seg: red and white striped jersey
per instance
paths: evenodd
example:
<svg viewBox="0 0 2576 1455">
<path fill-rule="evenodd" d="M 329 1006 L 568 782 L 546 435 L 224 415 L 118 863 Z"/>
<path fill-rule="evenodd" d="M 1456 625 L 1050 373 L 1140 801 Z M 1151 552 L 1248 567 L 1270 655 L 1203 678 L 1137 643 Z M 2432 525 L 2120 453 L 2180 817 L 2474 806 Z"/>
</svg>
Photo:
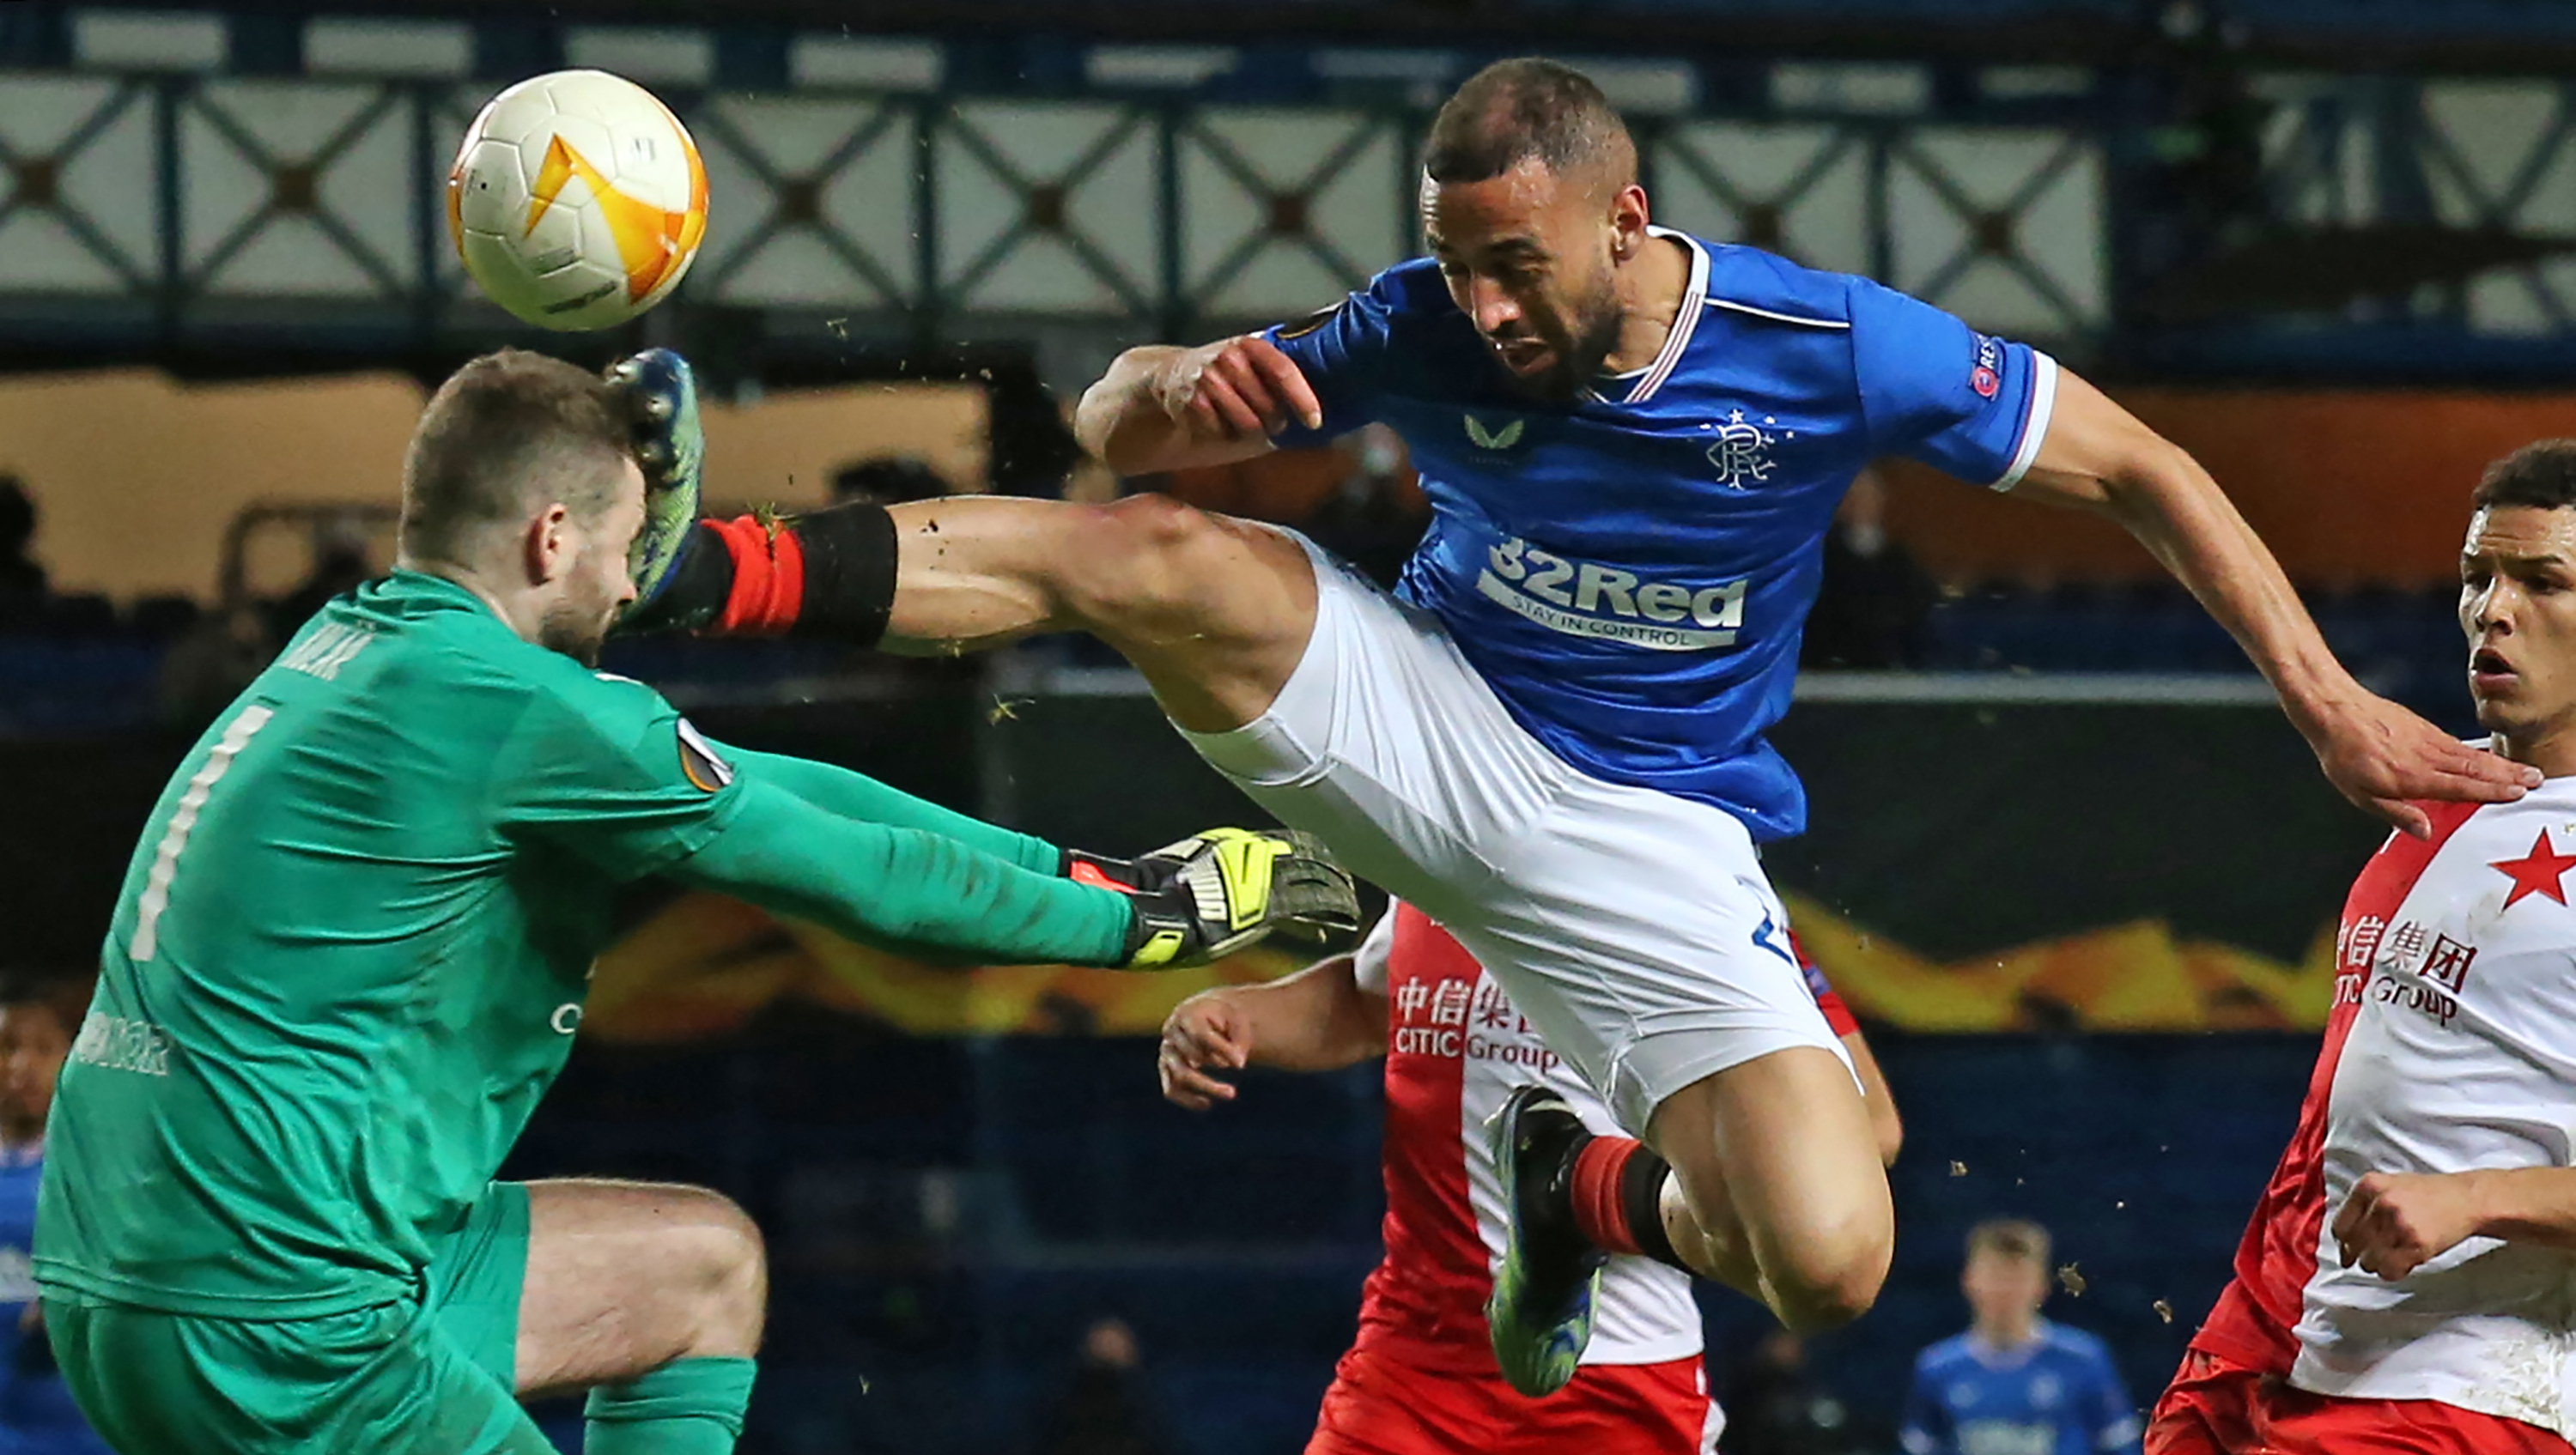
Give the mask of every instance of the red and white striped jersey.
<svg viewBox="0 0 2576 1455">
<path fill-rule="evenodd" d="M 1518 1087 L 1541 1082 L 1561 1093 L 1595 1132 L 1627 1135 L 1598 1096 L 1542 1039 L 1489 974 L 1444 930 L 1410 905 L 1397 904 L 1384 916 L 1357 953 L 1357 982 L 1387 999 L 1384 1258 L 1365 1283 L 1358 1341 L 1425 1368 L 1496 1375 L 1482 1309 L 1505 1248 L 1505 1202 L 1487 1139 L 1486 1122 Z M 1702 1323 L 1685 1274 L 1649 1259 L 1621 1256 L 1608 1261 L 1585 1364 L 1649 1364 L 1697 1355 L 1703 1347 Z M 1839 1001 L 1827 1000 L 1828 1017 L 1840 1035 L 1852 1026 Z"/>
<path fill-rule="evenodd" d="M 2396 1282 L 2342 1264 L 2330 1220 L 2359 1178 L 2373 1171 L 2431 1173 L 2576 1163 L 2576 915 L 2566 877 L 2576 866 L 2576 779 L 2556 779 L 2513 805 L 2427 805 L 2436 830 L 2428 842 L 2393 835 L 2357 879 L 2339 926 L 2334 1008 L 2297 1127 L 2238 1249 L 2236 1275 L 2194 1345 L 2319 1394 L 2372 1399 L 2428 1399 L 2576 1435 L 2576 1254 L 2476 1237 Z"/>
</svg>

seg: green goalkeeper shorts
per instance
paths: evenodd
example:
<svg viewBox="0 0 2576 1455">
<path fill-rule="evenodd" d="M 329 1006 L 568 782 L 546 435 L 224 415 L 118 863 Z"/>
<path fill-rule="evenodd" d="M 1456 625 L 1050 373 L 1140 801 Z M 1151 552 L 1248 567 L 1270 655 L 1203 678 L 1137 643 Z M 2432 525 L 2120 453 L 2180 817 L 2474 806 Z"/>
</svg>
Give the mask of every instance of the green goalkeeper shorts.
<svg viewBox="0 0 2576 1455">
<path fill-rule="evenodd" d="M 529 1239 L 528 1195 L 524 1185 L 495 1183 L 476 1204 L 464 1225 L 436 1245 L 421 1302 L 390 1304 L 307 1320 L 255 1321 L 184 1315 L 49 1293 L 43 1303 L 52 1346 L 75 1398 L 102 1436 L 124 1455 L 284 1455 L 288 1452 L 361 1452 L 406 1455 L 553 1455 L 554 1448 L 519 1407 L 514 1394 L 517 1324 Z"/>
</svg>

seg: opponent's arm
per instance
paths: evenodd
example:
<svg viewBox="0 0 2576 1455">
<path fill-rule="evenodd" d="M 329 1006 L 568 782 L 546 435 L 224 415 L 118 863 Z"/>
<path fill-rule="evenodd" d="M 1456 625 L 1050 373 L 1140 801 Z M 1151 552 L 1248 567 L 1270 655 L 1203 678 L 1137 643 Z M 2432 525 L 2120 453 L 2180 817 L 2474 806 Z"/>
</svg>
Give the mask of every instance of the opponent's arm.
<svg viewBox="0 0 2576 1455">
<path fill-rule="evenodd" d="M 1323 427 L 1323 407 L 1297 365 L 1279 347 L 1260 335 L 1241 335 L 1194 348 L 1144 346 L 1122 353 L 1099 380 L 1085 392 L 1076 410 L 1075 433 L 1085 449 L 1123 476 L 1231 463 L 1269 452 L 1272 436 L 1296 422 L 1314 431 Z"/>
<path fill-rule="evenodd" d="M 2212 479 L 2186 451 L 2161 437 L 2081 378 L 2061 371 L 2053 414 L 2040 449 L 2013 493 L 2098 512 L 2119 522 L 2164 563 L 2239 642 L 2279 695 L 2285 709 L 2340 792 L 2420 838 L 2430 833 L 2429 818 L 2409 800 L 2511 801 L 2541 781 L 2539 772 L 2460 744 L 2416 715 L 2365 690 L 2333 656 L 2276 561 Z"/>
<path fill-rule="evenodd" d="M 1047 841 L 998 826 L 923 800 L 857 772 L 822 762 L 719 745 L 721 752 L 745 777 L 770 783 L 813 805 L 842 818 L 924 831 L 945 837 L 1034 873 L 1062 874 L 1069 864 L 1066 851 Z"/>
<path fill-rule="evenodd" d="M 1236 1096 L 1238 1088 L 1211 1073 L 1255 1064 L 1296 1071 L 1335 1070 L 1386 1053 L 1386 1000 L 1358 985 L 1353 955 L 1340 955 L 1264 984 L 1220 987 L 1193 996 L 1172 1011 L 1163 1029 L 1157 1068 L 1165 1097 L 1194 1111 Z"/>
<path fill-rule="evenodd" d="M 2480 1170 L 2451 1174 L 2371 1173 L 2360 1179 L 2337 1214 L 2332 1228 L 2345 1262 L 2390 1280 L 2401 1279 L 2471 1236 L 2483 1236 L 2576 1251 L 2576 1167 L 2530 1167 Z"/>
</svg>

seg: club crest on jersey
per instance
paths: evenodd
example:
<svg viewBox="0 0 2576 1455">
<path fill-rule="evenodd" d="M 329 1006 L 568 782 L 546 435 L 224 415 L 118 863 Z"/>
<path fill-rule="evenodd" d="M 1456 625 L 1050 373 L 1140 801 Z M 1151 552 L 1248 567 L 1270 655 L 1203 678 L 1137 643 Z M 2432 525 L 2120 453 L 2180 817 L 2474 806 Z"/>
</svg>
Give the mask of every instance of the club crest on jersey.
<svg viewBox="0 0 2576 1455">
<path fill-rule="evenodd" d="M 1715 427 L 1715 438 L 1706 451 L 1707 457 L 1717 471 L 1718 483 L 1730 489 L 1745 490 L 1765 479 L 1776 466 L 1769 453 L 1774 441 L 1761 425 L 1747 421 L 1744 410 L 1731 410 L 1725 423 Z"/>
<path fill-rule="evenodd" d="M 1509 450 L 1518 444 L 1524 432 L 1525 420 L 1514 418 L 1505 423 L 1498 429 L 1490 429 L 1472 414 L 1463 415 L 1465 430 L 1472 444 L 1480 450 L 1497 452 Z"/>
</svg>

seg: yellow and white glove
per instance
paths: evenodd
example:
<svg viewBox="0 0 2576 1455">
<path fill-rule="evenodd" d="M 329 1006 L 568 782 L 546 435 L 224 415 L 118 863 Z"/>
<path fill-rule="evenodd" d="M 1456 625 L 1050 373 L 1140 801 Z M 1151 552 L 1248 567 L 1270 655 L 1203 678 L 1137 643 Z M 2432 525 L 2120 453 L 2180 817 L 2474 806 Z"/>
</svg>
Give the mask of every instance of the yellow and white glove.
<svg viewBox="0 0 2576 1455">
<path fill-rule="evenodd" d="M 1358 929 L 1359 909 L 1355 882 L 1314 837 L 1297 831 L 1218 828 L 1194 835 L 1134 860 L 1116 860 L 1067 850 L 1068 877 L 1130 894 L 1135 918 L 1122 968 L 1159 970 L 1206 964 L 1278 932 L 1314 942 Z"/>
</svg>

